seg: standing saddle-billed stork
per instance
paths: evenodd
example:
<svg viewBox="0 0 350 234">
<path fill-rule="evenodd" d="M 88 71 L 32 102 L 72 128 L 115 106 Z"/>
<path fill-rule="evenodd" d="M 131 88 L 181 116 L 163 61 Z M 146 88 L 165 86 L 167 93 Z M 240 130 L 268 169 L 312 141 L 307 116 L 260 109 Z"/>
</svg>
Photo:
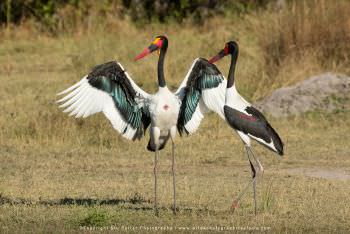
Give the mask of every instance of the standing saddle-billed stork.
<svg viewBox="0 0 350 234">
<path fill-rule="evenodd" d="M 80 81 L 57 95 L 67 95 L 59 100 L 60 107 L 65 108 L 64 112 L 68 112 L 76 117 L 87 117 L 101 111 L 111 122 L 113 127 L 126 138 L 131 140 L 140 139 L 150 124 L 150 138 L 147 149 L 154 152 L 154 200 L 155 214 L 158 215 L 157 200 L 157 164 L 159 151 L 163 149 L 170 137 L 172 144 L 172 164 L 173 186 L 173 212 L 176 213 L 175 166 L 175 149 L 174 140 L 177 129 L 180 135 L 184 132 L 188 134 L 195 132 L 206 112 L 215 111 L 224 119 L 223 110 L 226 81 L 216 66 L 201 58 L 195 60 L 178 90 L 174 93 L 167 88 L 164 76 L 164 61 L 168 45 L 168 39 L 164 36 L 159 36 L 134 59 L 138 60 L 155 51 L 159 51 L 158 68 L 158 92 L 152 95 L 139 88 L 124 69 L 121 64 L 115 61 L 96 66 L 88 75 L 83 77 Z"/>
<path fill-rule="evenodd" d="M 239 50 L 238 44 L 234 41 L 229 41 L 225 46 L 218 54 L 209 60 L 210 63 L 214 63 L 227 55 L 231 55 L 231 63 L 228 76 L 225 100 L 224 111 L 225 119 L 232 128 L 235 129 L 245 145 L 246 151 L 252 172 L 252 178 L 254 197 L 255 215 L 257 211 L 256 196 L 256 171 L 250 157 L 251 156 L 259 167 L 259 171 L 263 172 L 263 168 L 258 158 L 254 154 L 251 147 L 251 139 L 255 140 L 266 147 L 282 156 L 283 154 L 283 144 L 278 134 L 270 125 L 262 113 L 255 108 L 240 95 L 236 89 L 235 84 L 235 71 Z M 251 181 L 248 184 L 233 202 L 232 207 L 234 209 L 238 206 L 238 202 L 247 189 Z"/>
</svg>

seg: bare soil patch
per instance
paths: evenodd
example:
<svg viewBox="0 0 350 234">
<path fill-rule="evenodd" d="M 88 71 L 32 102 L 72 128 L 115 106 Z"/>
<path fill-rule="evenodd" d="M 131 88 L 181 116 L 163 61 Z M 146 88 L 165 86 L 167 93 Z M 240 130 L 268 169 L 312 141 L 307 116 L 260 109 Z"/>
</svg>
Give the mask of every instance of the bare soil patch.
<svg viewBox="0 0 350 234">
<path fill-rule="evenodd" d="M 294 169 L 289 169 L 288 168 L 287 173 L 294 175 L 304 175 L 310 177 L 326 179 L 335 180 L 350 180 L 350 169 L 332 168 L 292 168 Z"/>
</svg>

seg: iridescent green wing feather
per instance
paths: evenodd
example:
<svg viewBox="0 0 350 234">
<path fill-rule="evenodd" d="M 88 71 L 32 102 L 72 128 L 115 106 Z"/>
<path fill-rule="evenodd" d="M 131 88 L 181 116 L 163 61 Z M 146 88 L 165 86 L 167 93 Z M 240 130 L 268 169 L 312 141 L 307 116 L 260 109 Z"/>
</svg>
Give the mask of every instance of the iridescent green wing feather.
<svg viewBox="0 0 350 234">
<path fill-rule="evenodd" d="M 145 108 L 139 106 L 135 99 L 137 94 L 125 73 L 125 71 L 120 67 L 118 63 L 113 61 L 100 65 L 96 66 L 88 76 L 89 84 L 94 87 L 108 93 L 113 99 L 115 106 L 122 116 L 124 120 L 129 124 L 124 128 L 124 132 L 126 132 L 128 127 L 131 127 L 137 130 L 134 136 L 134 139 L 138 139 L 142 137 L 144 130 L 149 126 L 150 122 L 149 114 L 143 109 Z"/>
<path fill-rule="evenodd" d="M 197 107 L 202 96 L 202 92 L 207 89 L 215 88 L 219 86 L 219 84 L 223 82 L 224 78 L 221 73 L 214 64 L 210 64 L 206 59 L 201 58 L 197 59 L 188 77 L 186 85 L 182 99 L 182 103 L 180 109 L 177 126 L 179 132 L 181 136 L 184 131 L 188 134 L 188 132 L 185 127 L 185 126 L 191 119 L 196 110 Z"/>
</svg>

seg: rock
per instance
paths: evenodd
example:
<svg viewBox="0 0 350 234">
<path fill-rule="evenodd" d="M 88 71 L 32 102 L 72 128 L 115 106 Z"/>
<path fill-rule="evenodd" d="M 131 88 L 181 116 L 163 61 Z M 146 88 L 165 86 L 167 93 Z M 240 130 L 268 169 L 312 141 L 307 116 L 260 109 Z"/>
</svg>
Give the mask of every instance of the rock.
<svg viewBox="0 0 350 234">
<path fill-rule="evenodd" d="M 330 112 L 336 110 L 342 110 L 350 108 L 350 77 L 343 75 L 338 75 L 330 73 L 327 73 L 315 76 L 289 87 L 285 87 L 275 90 L 270 96 L 253 104 L 261 111 L 267 113 L 275 117 L 283 117 L 291 115 L 297 115 L 308 111 L 319 110 Z"/>
</svg>

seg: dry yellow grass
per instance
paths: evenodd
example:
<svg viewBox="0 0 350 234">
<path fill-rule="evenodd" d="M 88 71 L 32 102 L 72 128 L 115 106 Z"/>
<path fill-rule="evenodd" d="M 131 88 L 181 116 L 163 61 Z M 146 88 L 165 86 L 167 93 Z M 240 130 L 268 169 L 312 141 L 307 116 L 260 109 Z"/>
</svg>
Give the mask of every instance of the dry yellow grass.
<svg viewBox="0 0 350 234">
<path fill-rule="evenodd" d="M 254 32 L 258 40 L 259 50 L 260 54 L 255 52 L 255 59 L 261 63 L 254 79 L 255 81 L 259 76 L 262 80 L 262 84 L 267 81 L 268 86 L 261 85 L 260 87 L 255 89 L 254 98 L 259 98 L 263 97 L 272 90 L 279 87 L 293 84 L 304 79 L 311 75 L 326 71 L 340 72 L 349 73 L 350 30 L 350 18 L 348 13 L 350 9 L 350 2 L 341 0 L 334 2 L 330 2 L 326 0 L 312 0 L 308 1 L 289 1 L 289 7 L 273 11 L 265 11 L 246 16 L 247 23 Z"/>
<path fill-rule="evenodd" d="M 161 152 L 159 193 L 162 209 L 159 218 L 154 217 L 152 209 L 152 154 L 146 151 L 147 138 L 137 142 L 130 142 L 120 137 L 101 114 L 82 120 L 75 120 L 62 113 L 55 103 L 55 94 L 80 79 L 92 66 L 116 58 L 125 66 L 141 87 L 150 92 L 156 89 L 156 55 L 135 63 L 132 58 L 145 47 L 155 35 L 166 34 L 170 39 L 169 52 L 165 65 L 167 80 L 171 88 L 178 87 L 195 56 L 209 57 L 223 47 L 225 40 L 238 39 L 241 49 L 237 73 L 238 86 L 242 94 L 251 100 L 264 96 L 277 87 L 292 83 L 311 74 L 331 69 L 326 63 L 319 63 L 313 51 L 305 50 L 304 66 L 300 69 L 302 62 L 294 55 L 289 53 L 278 67 L 274 77 L 269 73 L 264 54 L 265 50 L 259 33 L 270 29 L 256 29 L 258 22 L 268 14 L 272 17 L 276 12 L 269 11 L 241 18 L 214 18 L 198 29 L 188 25 L 149 25 L 139 30 L 126 21 L 112 22 L 106 28 L 94 28 L 89 31 L 83 30 L 54 38 L 40 34 L 33 34 L 33 29 L 13 29 L 10 36 L 3 32 L 0 47 L 0 110 L 0 232 L 11 232 L 15 229 L 28 232 L 49 231 L 78 231 L 81 226 L 149 226 L 194 227 L 198 226 L 255 227 L 270 227 L 269 231 L 300 232 L 320 230 L 331 232 L 344 232 L 349 228 L 350 202 L 350 189 L 349 180 L 315 178 L 293 173 L 289 169 L 300 168 L 310 169 L 320 168 L 331 171 L 346 170 L 350 167 L 349 111 L 330 114 L 318 113 L 309 113 L 303 116 L 269 120 L 285 141 L 286 157 L 279 158 L 257 144 L 255 148 L 262 160 L 266 170 L 263 179 L 258 182 L 259 215 L 254 218 L 251 194 L 245 196 L 240 208 L 233 214 L 228 210 L 233 196 L 240 191 L 250 176 L 248 164 L 240 140 L 226 124 L 213 114 L 207 117 L 196 134 L 187 138 L 177 138 L 178 197 L 180 213 L 173 217 L 170 208 L 172 202 L 169 148 Z M 228 61 L 223 60 L 218 65 L 226 75 Z M 336 70 L 347 73 L 346 66 L 339 63 Z M 283 81 L 278 80 L 282 73 Z"/>
</svg>

